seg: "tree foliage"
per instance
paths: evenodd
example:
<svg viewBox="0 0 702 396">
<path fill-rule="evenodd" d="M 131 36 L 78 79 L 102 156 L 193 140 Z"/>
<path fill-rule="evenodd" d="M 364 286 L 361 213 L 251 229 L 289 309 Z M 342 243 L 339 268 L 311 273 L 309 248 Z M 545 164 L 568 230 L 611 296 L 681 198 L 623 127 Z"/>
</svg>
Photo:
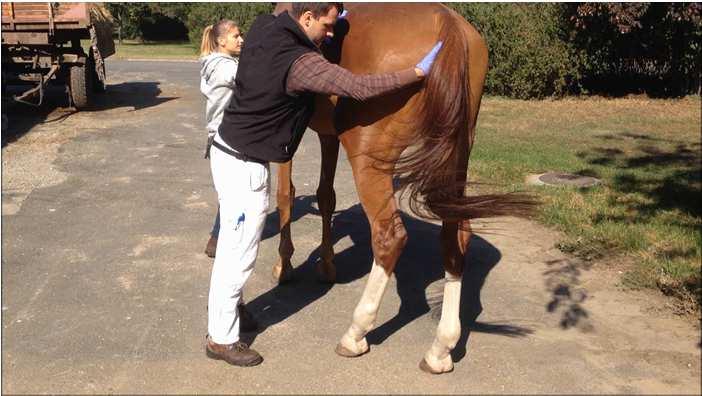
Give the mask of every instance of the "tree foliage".
<svg viewBox="0 0 702 396">
<path fill-rule="evenodd" d="M 193 3 L 186 20 L 186 25 L 189 30 L 189 37 L 192 43 L 199 43 L 205 26 L 216 23 L 219 20 L 224 18 L 233 20 L 239 24 L 241 30 L 245 33 L 258 15 L 273 12 L 273 7 L 271 3 Z"/>
<path fill-rule="evenodd" d="M 478 29 L 487 41 L 490 59 L 486 90 L 490 94 L 526 99 L 559 96 L 575 93 L 596 93 L 608 95 L 622 95 L 630 93 L 646 93 L 656 96 L 679 96 L 700 91 L 700 46 L 702 42 L 701 3 L 447 3 Z M 203 28 L 223 18 L 236 20 L 245 34 L 257 15 L 272 12 L 272 3 L 106 3 L 120 28 L 122 37 L 147 40 L 188 39 L 199 44 Z"/>
<path fill-rule="evenodd" d="M 146 40 L 186 40 L 188 31 L 183 21 L 189 13 L 190 3 L 108 3 L 106 5 L 116 22 L 120 38 Z"/>
<path fill-rule="evenodd" d="M 489 65 L 486 91 L 492 94 L 524 99 L 564 95 L 579 79 L 578 63 L 573 61 L 577 55 L 572 46 L 565 38 L 567 34 L 562 27 L 563 14 L 561 5 L 550 3 L 526 4 L 494 3 L 450 3 L 449 5 L 462 15 L 480 31 L 487 43 L 489 52 Z"/>
<path fill-rule="evenodd" d="M 594 92 L 615 94 L 644 92 L 654 96 L 679 96 L 700 91 L 700 46 L 702 42 L 701 17 L 702 3 L 585 3 L 569 5 L 571 40 L 581 54 L 583 79 L 583 84 Z"/>
</svg>

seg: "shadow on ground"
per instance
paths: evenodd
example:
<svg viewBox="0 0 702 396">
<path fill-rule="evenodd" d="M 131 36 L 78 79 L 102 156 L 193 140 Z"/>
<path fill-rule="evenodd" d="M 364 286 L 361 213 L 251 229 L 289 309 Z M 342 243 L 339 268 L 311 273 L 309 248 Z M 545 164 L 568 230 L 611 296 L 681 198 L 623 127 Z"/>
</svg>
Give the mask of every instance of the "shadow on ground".
<svg viewBox="0 0 702 396">
<path fill-rule="evenodd" d="M 34 127 L 41 124 L 49 124 L 60 123 L 79 112 L 69 104 L 65 88 L 57 86 L 50 86 L 47 90 L 42 105 L 38 107 L 3 99 L 3 118 L 2 137 L 2 148 L 18 139 L 27 133 Z M 159 87 L 160 82 L 126 82 L 118 84 L 108 85 L 105 93 L 95 94 L 93 100 L 94 104 L 82 112 L 97 112 L 122 107 L 132 107 L 132 111 L 136 111 L 165 103 L 178 97 L 160 97 L 161 91 Z M 16 94 L 20 91 L 10 90 L 7 95 Z"/>
<path fill-rule="evenodd" d="M 628 206 L 629 211 L 645 218 L 653 217 L 660 209 L 677 209 L 686 214 L 697 217 L 702 216 L 702 207 L 699 203 L 702 199 L 702 188 L 700 166 L 702 162 L 702 144 L 670 139 L 662 139 L 636 133 L 625 132 L 617 134 L 606 134 L 598 137 L 607 142 L 608 147 L 598 147 L 586 152 L 581 152 L 577 155 L 586 160 L 589 164 L 612 167 L 619 169 L 611 186 L 615 191 L 623 193 L 641 193 L 647 199 L 635 201 L 623 201 L 616 204 Z M 632 140 L 637 145 L 631 150 L 624 151 L 615 146 L 623 146 Z M 644 170 L 645 173 L 633 174 L 634 170 Z"/>
<path fill-rule="evenodd" d="M 376 323 L 377 327 L 366 336 L 370 345 L 379 345 L 404 326 L 430 311 L 437 322 L 441 313 L 442 294 L 428 295 L 427 286 L 444 277 L 439 248 L 439 238 L 440 226 L 416 219 L 403 213 L 402 218 L 409 235 L 409 239 L 394 273 L 401 304 L 396 315 L 384 323 Z M 500 252 L 483 238 L 474 235 L 471 241 L 462 288 L 460 317 L 463 328 L 460 340 L 452 353 L 455 361 L 462 359 L 466 352 L 466 345 L 471 331 L 499 334 L 513 337 L 531 334 L 531 329 L 507 324 L 483 323 L 476 321 L 482 310 L 480 294 L 488 274 L 502 258 Z M 295 268 L 292 281 L 284 285 L 278 285 L 246 304 L 257 317 L 261 326 L 260 332 L 284 320 L 325 295 L 334 286 L 317 281 L 315 265 L 320 256 L 315 249 L 302 264 Z M 372 260 L 369 225 L 360 205 L 335 213 L 332 220 L 332 230 L 334 243 L 348 236 L 354 244 L 345 250 L 336 252 L 337 283 L 346 284 L 360 279 L 370 271 Z M 312 206 L 315 196 L 296 197 L 293 213 L 293 222 L 306 214 L 320 215 L 318 210 Z M 263 239 L 277 235 L 278 217 L 277 212 L 269 215 L 264 232 Z M 245 341 L 251 343 L 256 339 L 256 333 L 241 336 Z M 344 307 L 350 312 L 356 307 Z"/>
<path fill-rule="evenodd" d="M 552 299 L 546 306 L 548 313 L 553 313 L 559 311 L 563 313 L 559 324 L 563 329 L 578 328 L 583 331 L 592 331 L 592 326 L 589 319 L 589 315 L 583 304 L 588 297 L 587 290 L 579 285 L 581 284 L 580 277 L 583 272 L 589 270 L 592 266 L 591 262 L 575 259 L 567 258 L 569 259 L 551 260 L 547 261 L 548 269 L 544 272 L 546 288 L 552 293 Z"/>
<path fill-rule="evenodd" d="M 665 223 L 670 226 L 678 227 L 697 233 L 702 215 L 702 143 L 673 139 L 664 139 L 640 133 L 625 132 L 597 136 L 606 142 L 606 147 L 598 147 L 577 154 L 594 167 L 603 166 L 617 170 L 608 186 L 612 192 L 609 197 L 608 210 L 595 213 L 592 218 L 594 224 L 616 224 Z M 694 262 L 699 260 L 699 250 L 697 246 L 680 247 L 673 246 L 660 248 L 654 255 L 661 260 Z M 702 277 L 697 270 L 681 281 L 683 287 L 696 300 L 698 305 L 702 304 Z M 678 283 L 658 285 L 664 293 L 678 295 Z M 663 220 L 664 212 L 675 214 L 669 219 Z"/>
</svg>

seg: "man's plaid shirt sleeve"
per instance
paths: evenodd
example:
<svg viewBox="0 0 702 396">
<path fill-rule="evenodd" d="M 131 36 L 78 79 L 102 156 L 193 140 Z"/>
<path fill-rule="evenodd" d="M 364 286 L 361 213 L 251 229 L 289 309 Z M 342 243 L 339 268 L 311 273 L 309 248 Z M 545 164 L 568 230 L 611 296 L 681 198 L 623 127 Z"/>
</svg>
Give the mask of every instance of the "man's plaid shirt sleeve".
<svg viewBox="0 0 702 396">
<path fill-rule="evenodd" d="M 378 74 L 356 75 L 341 67 L 327 61 L 320 53 L 310 52 L 299 57 L 292 65 L 287 78 L 286 89 L 288 93 L 312 92 L 353 98 L 362 101 L 394 91 L 419 80 L 414 70 L 409 69 L 398 72 Z"/>
</svg>

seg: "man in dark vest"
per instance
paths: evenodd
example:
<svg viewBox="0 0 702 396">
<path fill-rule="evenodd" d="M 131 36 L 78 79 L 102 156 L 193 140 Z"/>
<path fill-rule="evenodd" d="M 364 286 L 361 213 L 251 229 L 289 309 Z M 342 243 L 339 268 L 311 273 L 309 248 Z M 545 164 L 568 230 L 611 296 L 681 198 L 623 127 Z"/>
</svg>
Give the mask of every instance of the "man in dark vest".
<svg viewBox="0 0 702 396">
<path fill-rule="evenodd" d="M 391 92 L 421 80 L 428 72 L 442 44 L 437 44 L 416 67 L 392 73 L 360 76 L 329 62 L 322 56 L 319 47 L 325 38 L 333 36 L 333 29 L 341 10 L 341 3 L 292 3 L 292 11 L 258 17 L 250 30 L 241 53 L 234 92 L 214 140 L 211 155 L 211 168 L 220 206 L 221 226 L 211 278 L 208 306 L 208 333 L 206 349 L 207 356 L 238 366 L 253 366 L 262 363 L 262 356 L 239 340 L 240 319 L 249 317 L 243 306 L 238 307 L 243 287 L 253 269 L 267 212 L 270 184 L 269 162 L 287 162 L 293 157 L 313 113 L 314 94 L 319 93 L 364 100 Z"/>
</svg>

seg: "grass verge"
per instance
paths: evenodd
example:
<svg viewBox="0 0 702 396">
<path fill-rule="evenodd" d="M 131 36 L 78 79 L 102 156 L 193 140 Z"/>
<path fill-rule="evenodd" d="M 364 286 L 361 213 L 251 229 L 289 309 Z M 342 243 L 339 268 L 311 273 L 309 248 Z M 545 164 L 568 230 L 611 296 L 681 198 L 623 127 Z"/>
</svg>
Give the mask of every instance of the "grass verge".
<svg viewBox="0 0 702 396">
<path fill-rule="evenodd" d="M 146 42 L 144 43 L 131 40 L 123 40 L 122 45 L 115 40 L 115 45 L 116 53 L 109 58 L 114 59 L 161 59 L 184 60 L 198 60 L 199 47 L 187 41 L 183 42 Z M 89 40 L 82 40 L 81 45 L 85 48 L 89 48 Z"/>
<path fill-rule="evenodd" d="M 680 311 L 688 312 L 699 310 L 702 296 L 701 260 L 702 242 L 701 191 L 700 98 L 696 96 L 677 100 L 627 99 L 570 99 L 554 101 L 519 101 L 487 97 L 483 101 L 470 168 L 472 180 L 502 185 L 504 190 L 526 189 L 537 194 L 544 201 L 539 213 L 539 220 L 563 232 L 565 236 L 558 248 L 587 260 L 622 259 L 632 263 L 622 282 L 632 288 L 656 288 L 678 298 Z M 599 186 L 587 189 L 542 186 L 524 187 L 524 179 L 528 174 L 559 171 L 598 177 L 604 182 Z"/>
</svg>

